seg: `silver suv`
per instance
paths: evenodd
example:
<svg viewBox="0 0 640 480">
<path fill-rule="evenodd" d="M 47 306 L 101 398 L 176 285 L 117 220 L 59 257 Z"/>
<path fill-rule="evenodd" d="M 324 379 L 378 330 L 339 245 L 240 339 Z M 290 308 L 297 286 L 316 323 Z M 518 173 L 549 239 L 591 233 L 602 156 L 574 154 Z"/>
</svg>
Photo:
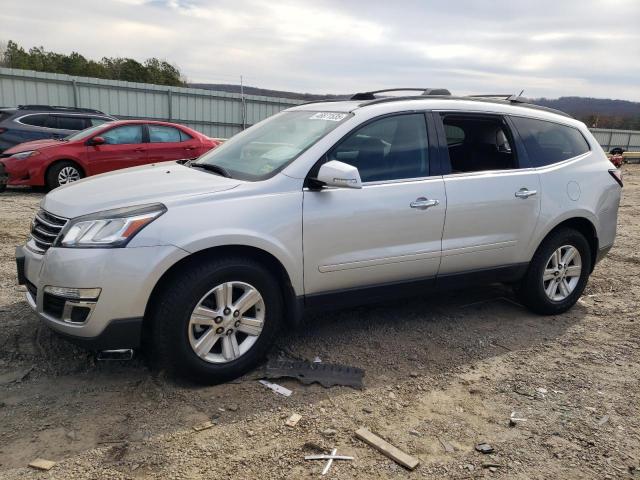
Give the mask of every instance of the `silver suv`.
<svg viewBox="0 0 640 480">
<path fill-rule="evenodd" d="M 305 311 L 449 289 L 473 283 L 505 282 L 513 285 L 522 304 L 541 314 L 558 314 L 570 308 L 580 296 L 595 265 L 613 245 L 622 183 L 620 177 L 584 124 L 558 112 L 524 103 L 520 99 L 454 97 L 439 89 L 405 97 L 380 96 L 381 91 L 358 94 L 348 101 L 313 103 L 290 108 L 238 134 L 223 145 L 192 162 L 169 162 L 117 171 L 58 188 L 44 198 L 32 226 L 30 240 L 17 251 L 19 281 L 27 286 L 27 301 L 46 325 L 63 335 L 97 350 L 134 349 L 145 344 L 159 361 L 202 382 L 222 382 L 248 371 L 264 357 L 280 328 L 298 326 Z"/>
</svg>

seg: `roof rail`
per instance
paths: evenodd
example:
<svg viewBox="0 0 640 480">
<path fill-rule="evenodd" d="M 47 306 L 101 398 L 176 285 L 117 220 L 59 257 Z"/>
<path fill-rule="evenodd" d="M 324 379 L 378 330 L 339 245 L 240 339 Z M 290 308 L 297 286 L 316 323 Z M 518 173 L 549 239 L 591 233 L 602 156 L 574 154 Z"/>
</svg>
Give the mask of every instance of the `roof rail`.
<svg viewBox="0 0 640 480">
<path fill-rule="evenodd" d="M 416 88 L 412 87 L 410 88 L 400 88 L 384 89 L 380 90 L 356 93 L 351 98 L 351 100 L 374 100 L 379 97 L 374 96 L 377 94 L 389 92 L 404 91 L 419 91 L 423 93 L 420 95 L 428 96 L 437 95 L 448 96 L 452 94 L 449 90 L 442 88 Z"/>
<path fill-rule="evenodd" d="M 515 95 L 511 94 L 475 94 L 473 95 L 468 95 L 468 97 L 475 98 L 495 98 L 502 99 L 506 100 Z"/>
<path fill-rule="evenodd" d="M 75 107 L 60 106 L 42 105 L 18 105 L 17 110 L 31 110 L 54 111 L 59 111 L 82 112 L 101 114 L 105 115 L 104 112 L 95 109 Z"/>
</svg>

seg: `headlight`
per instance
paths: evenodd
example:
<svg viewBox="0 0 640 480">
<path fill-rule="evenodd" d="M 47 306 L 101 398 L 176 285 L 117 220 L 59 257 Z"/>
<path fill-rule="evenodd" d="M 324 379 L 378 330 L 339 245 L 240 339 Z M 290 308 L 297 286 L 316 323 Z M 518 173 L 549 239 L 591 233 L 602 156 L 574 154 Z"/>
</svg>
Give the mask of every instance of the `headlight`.
<svg viewBox="0 0 640 480">
<path fill-rule="evenodd" d="M 164 213 L 167 209 L 163 204 L 157 204 L 117 209 L 97 213 L 71 219 L 62 231 L 56 246 L 61 247 L 92 248 L 123 247 L 140 231 L 147 225 Z"/>
<path fill-rule="evenodd" d="M 19 159 L 25 159 L 29 157 L 35 156 L 40 154 L 40 152 L 36 150 L 32 151 L 29 151 L 21 152 L 11 155 L 10 158 Z"/>
</svg>

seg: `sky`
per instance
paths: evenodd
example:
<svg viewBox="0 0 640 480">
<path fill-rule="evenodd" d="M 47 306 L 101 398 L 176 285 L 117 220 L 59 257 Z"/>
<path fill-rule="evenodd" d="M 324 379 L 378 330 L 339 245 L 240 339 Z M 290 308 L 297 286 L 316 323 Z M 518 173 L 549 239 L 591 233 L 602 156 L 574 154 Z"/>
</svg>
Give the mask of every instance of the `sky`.
<svg viewBox="0 0 640 480">
<path fill-rule="evenodd" d="M 0 41 L 14 40 L 24 47 L 43 46 L 48 50 L 66 53 L 76 51 L 89 58 L 120 56 L 143 60 L 149 57 L 160 57 L 178 66 L 190 82 L 211 83 L 239 83 L 240 74 L 250 86 L 313 93 L 344 93 L 394 87 L 444 87 L 456 94 L 523 93 L 528 97 L 555 97 L 572 95 L 640 101 L 640 0 L 315 0 L 311 1 L 263 0 L 0 0 Z"/>
</svg>

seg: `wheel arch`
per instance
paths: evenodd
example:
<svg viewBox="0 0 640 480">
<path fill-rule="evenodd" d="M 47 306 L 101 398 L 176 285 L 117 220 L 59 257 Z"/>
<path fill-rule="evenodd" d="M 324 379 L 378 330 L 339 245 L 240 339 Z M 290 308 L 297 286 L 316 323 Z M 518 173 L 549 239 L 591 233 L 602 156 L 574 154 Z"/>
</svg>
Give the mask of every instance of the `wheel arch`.
<svg viewBox="0 0 640 480">
<path fill-rule="evenodd" d="M 143 336 L 147 326 L 150 326 L 153 305 L 158 304 L 155 300 L 162 290 L 180 270 L 194 263 L 199 263 L 208 259 L 223 256 L 237 256 L 248 257 L 257 261 L 263 265 L 277 276 L 280 282 L 283 300 L 286 324 L 295 327 L 301 323 L 303 310 L 301 300 L 297 297 L 289 275 L 284 266 L 274 255 L 258 247 L 243 245 L 223 245 L 203 249 L 193 253 L 179 260 L 166 270 L 155 284 L 147 301 L 143 323 Z"/>
<path fill-rule="evenodd" d="M 43 179 L 44 177 L 45 184 L 49 173 L 54 166 L 59 164 L 63 162 L 69 162 L 73 164 L 78 167 L 83 177 L 87 177 L 87 172 L 83 166 L 78 160 L 71 158 L 57 158 L 49 163 L 45 169 Z"/>
<path fill-rule="evenodd" d="M 591 262 L 591 272 L 594 269 L 598 253 L 599 246 L 599 242 L 595 225 L 590 219 L 582 216 L 574 216 L 561 221 L 551 228 L 544 236 L 537 246 L 536 251 L 549 236 L 560 229 L 565 228 L 571 228 L 576 230 L 583 234 L 590 246 Z"/>
</svg>

